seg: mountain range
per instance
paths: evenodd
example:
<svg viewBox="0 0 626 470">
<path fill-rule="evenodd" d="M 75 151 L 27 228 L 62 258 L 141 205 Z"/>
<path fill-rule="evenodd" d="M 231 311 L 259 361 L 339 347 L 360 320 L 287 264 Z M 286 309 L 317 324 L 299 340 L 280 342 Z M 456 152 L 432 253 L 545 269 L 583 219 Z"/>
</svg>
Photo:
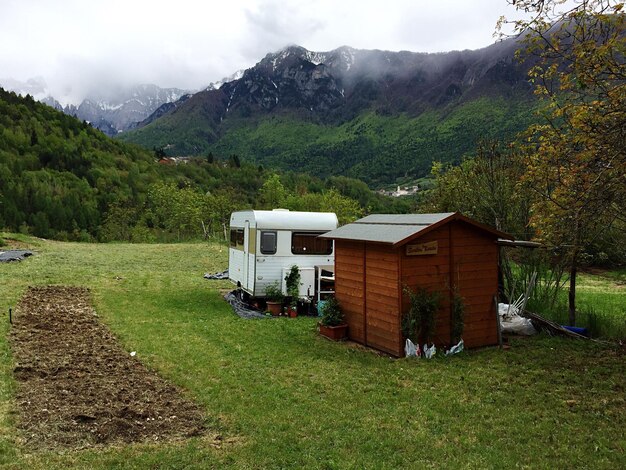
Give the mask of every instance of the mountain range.
<svg viewBox="0 0 626 470">
<path fill-rule="evenodd" d="M 163 148 L 169 155 L 199 155 L 211 152 L 219 156 L 238 155 L 242 158 L 277 167 L 309 172 L 320 175 L 341 174 L 361 178 L 374 185 L 392 182 L 403 177 L 419 177 L 427 174 L 433 161 L 458 162 L 463 156 L 471 153 L 480 139 L 508 139 L 534 119 L 535 99 L 527 79 L 528 64 L 521 64 L 515 57 L 516 41 L 507 40 L 479 50 L 431 54 L 402 51 L 360 50 L 345 46 L 328 52 L 314 52 L 298 46 L 290 46 L 278 52 L 268 54 L 254 66 L 225 81 L 219 88 L 211 87 L 158 109 L 135 129 L 120 135 L 121 139 L 146 146 Z"/>
<path fill-rule="evenodd" d="M 12 79 L 0 79 L 0 86 L 23 96 L 30 95 L 35 99 L 67 114 L 88 122 L 94 127 L 111 136 L 135 127 L 137 123 L 144 120 L 164 104 L 174 102 L 189 95 L 189 91 L 176 88 L 161 88 L 155 85 L 147 84 L 125 87 L 120 87 L 110 90 L 93 90 L 79 103 L 62 105 L 56 98 L 51 95 L 43 78 L 33 78 L 24 82 Z"/>
</svg>

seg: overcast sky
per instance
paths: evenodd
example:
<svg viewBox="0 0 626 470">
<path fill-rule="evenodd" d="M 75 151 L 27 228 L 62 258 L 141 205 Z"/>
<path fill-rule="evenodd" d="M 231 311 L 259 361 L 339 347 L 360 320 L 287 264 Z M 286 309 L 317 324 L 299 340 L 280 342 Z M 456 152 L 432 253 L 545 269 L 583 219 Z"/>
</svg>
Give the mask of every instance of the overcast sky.
<svg viewBox="0 0 626 470">
<path fill-rule="evenodd" d="M 0 78 L 27 79 L 33 77 L 44 77 L 53 95 L 65 102 L 79 100 L 90 88 L 141 83 L 153 83 L 163 87 L 199 89 L 236 71 L 253 65 L 269 52 L 276 51 L 290 44 L 298 44 L 310 50 L 327 51 L 346 44 L 356 48 L 431 52 L 482 48 L 494 42 L 493 31 L 500 15 L 515 16 L 505 0 L 169 0 L 0 0 Z"/>
</svg>

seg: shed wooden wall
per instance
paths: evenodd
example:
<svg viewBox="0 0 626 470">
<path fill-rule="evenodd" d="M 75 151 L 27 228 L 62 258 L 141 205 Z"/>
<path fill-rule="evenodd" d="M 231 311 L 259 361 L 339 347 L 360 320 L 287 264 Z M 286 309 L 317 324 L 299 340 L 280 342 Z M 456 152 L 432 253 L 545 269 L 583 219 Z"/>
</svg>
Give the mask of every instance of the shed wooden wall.
<svg viewBox="0 0 626 470">
<path fill-rule="evenodd" d="M 450 224 L 453 238 L 453 253 L 454 263 L 453 280 L 458 287 L 466 307 L 463 338 L 467 347 L 478 347 L 498 344 L 496 312 L 493 298 L 498 292 L 498 248 L 495 242 L 495 237 L 470 225 L 463 222 L 458 221 Z"/>
<path fill-rule="evenodd" d="M 438 255 L 407 256 L 403 246 L 401 250 L 402 282 L 412 288 L 419 286 L 440 292 L 442 296 L 442 307 L 438 314 L 436 331 L 434 340 L 437 345 L 450 345 L 451 323 L 450 307 L 451 301 L 451 287 L 457 287 L 465 305 L 463 340 L 467 347 L 477 347 L 497 344 L 497 326 L 493 296 L 497 294 L 498 251 L 494 236 L 462 221 L 453 221 L 411 242 L 422 243 L 438 240 Z M 407 309 L 409 304 L 408 297 L 403 296 L 403 309 Z"/>
<path fill-rule="evenodd" d="M 353 241 L 335 240 L 335 295 L 340 305 L 348 324 L 348 333 L 350 338 L 365 345 L 364 304 L 365 306 L 364 281 L 365 243 Z"/>
<path fill-rule="evenodd" d="M 400 328 L 400 294 L 398 270 L 398 252 L 389 246 L 350 241 L 335 240 L 335 294 L 345 315 L 349 327 L 348 334 L 350 339 L 397 356 L 402 355 L 403 346 Z"/>
</svg>

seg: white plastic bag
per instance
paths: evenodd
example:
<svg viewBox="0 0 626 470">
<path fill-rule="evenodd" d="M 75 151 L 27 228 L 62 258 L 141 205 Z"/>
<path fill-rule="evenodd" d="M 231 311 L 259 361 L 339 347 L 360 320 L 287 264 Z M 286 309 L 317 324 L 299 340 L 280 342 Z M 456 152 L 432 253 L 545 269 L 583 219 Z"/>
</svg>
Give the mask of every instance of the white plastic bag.
<svg viewBox="0 0 626 470">
<path fill-rule="evenodd" d="M 518 309 L 513 306 L 511 308 L 509 304 L 499 303 L 498 306 L 498 312 L 500 316 L 501 333 L 506 333 L 530 336 L 531 335 L 538 334 L 530 319 L 523 317 L 518 314 Z"/>
<path fill-rule="evenodd" d="M 406 357 L 420 357 L 421 353 L 419 346 L 420 345 L 415 345 L 411 340 L 407 338 L 405 342 L 405 353 Z"/>
<path fill-rule="evenodd" d="M 501 329 L 503 333 L 509 333 L 530 336 L 538 333 L 532 324 L 530 319 L 519 316 L 514 317 L 510 318 L 506 321 L 501 321 Z"/>
<path fill-rule="evenodd" d="M 447 351 L 445 353 L 446 356 L 456 354 L 462 352 L 464 348 L 464 341 L 461 339 L 458 344 L 453 346 Z"/>
<path fill-rule="evenodd" d="M 433 346 L 428 347 L 426 343 L 423 347 L 423 354 L 426 359 L 431 359 L 436 353 L 436 348 L 434 344 L 431 345 Z"/>
</svg>

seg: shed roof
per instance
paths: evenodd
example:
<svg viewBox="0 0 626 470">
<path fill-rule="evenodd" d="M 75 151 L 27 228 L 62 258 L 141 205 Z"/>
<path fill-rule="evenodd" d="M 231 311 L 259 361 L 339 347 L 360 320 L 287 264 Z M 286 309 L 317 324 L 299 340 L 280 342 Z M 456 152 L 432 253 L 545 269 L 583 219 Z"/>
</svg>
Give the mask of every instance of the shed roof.
<svg viewBox="0 0 626 470">
<path fill-rule="evenodd" d="M 511 235 L 499 231 L 468 218 L 459 213 L 411 214 L 376 214 L 367 216 L 352 223 L 345 225 L 320 236 L 324 238 L 374 242 L 397 246 L 419 237 L 444 224 L 454 220 L 461 220 L 491 234 L 496 238 L 513 239 Z"/>
</svg>

